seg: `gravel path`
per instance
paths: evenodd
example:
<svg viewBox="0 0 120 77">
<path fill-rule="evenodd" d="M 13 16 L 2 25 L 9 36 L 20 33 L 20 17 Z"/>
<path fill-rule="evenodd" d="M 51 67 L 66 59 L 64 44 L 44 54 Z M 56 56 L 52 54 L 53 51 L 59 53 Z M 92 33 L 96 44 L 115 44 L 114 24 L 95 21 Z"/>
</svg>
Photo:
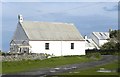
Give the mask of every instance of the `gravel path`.
<svg viewBox="0 0 120 77">
<path fill-rule="evenodd" d="M 55 75 L 59 73 L 68 72 L 78 69 L 81 69 L 82 71 L 82 69 L 94 67 L 100 65 L 106 64 L 111 62 L 115 60 L 118 60 L 118 57 L 116 56 L 108 55 L 104 55 L 102 59 L 98 61 L 90 62 L 81 63 L 77 64 L 79 63 L 75 64 L 65 65 L 57 67 L 51 68 L 41 69 L 27 72 L 15 74 L 13 75 L 4 75 L 1 77 L 41 77 L 42 75 L 42 77 L 50 75 Z"/>
</svg>

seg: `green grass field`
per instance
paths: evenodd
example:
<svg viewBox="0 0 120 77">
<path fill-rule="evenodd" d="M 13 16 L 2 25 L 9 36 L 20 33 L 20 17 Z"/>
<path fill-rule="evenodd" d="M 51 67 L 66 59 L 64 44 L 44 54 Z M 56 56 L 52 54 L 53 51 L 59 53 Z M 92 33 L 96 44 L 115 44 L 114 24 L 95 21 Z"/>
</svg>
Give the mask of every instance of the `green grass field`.
<svg viewBox="0 0 120 77">
<path fill-rule="evenodd" d="M 12 73 L 21 72 L 31 70 L 42 68 L 45 68 L 58 66 L 62 65 L 71 64 L 83 62 L 95 61 L 95 59 L 90 58 L 83 56 L 72 56 L 68 57 L 58 57 L 42 60 L 30 60 L 24 61 L 26 60 L 20 61 L 6 62 L 2 62 L 2 72 L 3 74 Z"/>
<path fill-rule="evenodd" d="M 97 72 L 97 70 L 101 69 L 99 68 L 104 68 L 108 70 L 117 70 L 118 66 L 118 61 L 116 61 L 105 65 L 99 66 L 92 68 L 90 68 L 82 70 L 76 70 L 72 72 L 59 74 L 60 75 L 118 75 L 118 73 L 116 72 L 104 73 L 106 72 Z"/>
</svg>

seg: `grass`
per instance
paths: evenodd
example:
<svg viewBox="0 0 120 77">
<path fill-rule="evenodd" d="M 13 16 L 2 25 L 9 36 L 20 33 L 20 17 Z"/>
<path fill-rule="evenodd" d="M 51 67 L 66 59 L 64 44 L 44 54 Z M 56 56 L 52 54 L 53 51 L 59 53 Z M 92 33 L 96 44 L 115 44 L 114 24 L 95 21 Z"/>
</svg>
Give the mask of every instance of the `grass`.
<svg viewBox="0 0 120 77">
<path fill-rule="evenodd" d="M 101 68 L 104 68 L 108 70 L 117 70 L 118 68 L 118 61 L 114 61 L 114 62 L 107 64 L 99 66 L 93 67 L 95 68 L 90 68 L 82 70 L 76 70 L 70 73 L 71 72 L 68 73 L 64 73 L 59 75 L 118 75 L 118 72 L 104 73 L 106 72 L 95 72 Z"/>
<path fill-rule="evenodd" d="M 42 68 L 46 68 L 58 66 L 62 65 L 71 64 L 83 62 L 96 61 L 94 59 L 86 57 L 87 56 L 70 56 L 68 57 L 59 57 L 51 58 L 43 60 L 26 60 L 18 61 L 6 62 L 2 62 L 2 72 L 3 74 L 14 73 L 26 71 L 37 69 Z"/>
<path fill-rule="evenodd" d="M 0 62 L 0 75 L 2 72 L 2 62 Z"/>
</svg>

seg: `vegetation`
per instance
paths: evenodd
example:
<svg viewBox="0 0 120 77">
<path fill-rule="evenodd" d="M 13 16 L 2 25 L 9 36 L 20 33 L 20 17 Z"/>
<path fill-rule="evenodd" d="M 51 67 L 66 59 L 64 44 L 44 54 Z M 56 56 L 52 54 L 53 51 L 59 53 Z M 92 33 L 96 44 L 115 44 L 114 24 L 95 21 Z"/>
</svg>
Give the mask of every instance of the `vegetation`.
<svg viewBox="0 0 120 77">
<path fill-rule="evenodd" d="M 111 50 L 116 51 L 119 53 L 120 53 L 119 51 L 120 49 L 120 30 L 114 30 L 110 32 L 110 41 L 106 43 L 102 46 L 101 47 L 100 49 L 102 50 L 106 50 L 113 51 Z"/>
<path fill-rule="evenodd" d="M 31 70 L 42 68 L 46 68 L 58 66 L 62 65 L 71 64 L 83 62 L 96 61 L 94 59 L 86 57 L 87 56 L 70 56 L 66 57 L 56 57 L 43 60 L 26 60 L 11 62 L 3 62 L 2 65 L 2 72 L 5 73 L 13 73 L 26 71 Z"/>
<path fill-rule="evenodd" d="M 120 34 L 120 30 L 114 30 L 110 32 L 110 38 L 116 38 L 119 42 Z"/>
<path fill-rule="evenodd" d="M 2 51 L 0 49 L 0 57 L 2 55 Z"/>
<path fill-rule="evenodd" d="M 101 58 L 101 54 L 98 52 L 94 52 L 96 53 L 90 53 L 86 55 L 86 57 L 96 59 L 100 59 Z"/>
<path fill-rule="evenodd" d="M 116 45 L 116 43 L 114 42 L 107 42 L 109 43 L 105 43 L 101 48 L 103 50 L 117 50 Z"/>
<path fill-rule="evenodd" d="M 0 75 L 2 72 L 2 62 L 0 62 Z"/>
<path fill-rule="evenodd" d="M 114 62 L 100 66 L 97 66 L 93 68 L 90 68 L 82 70 L 76 70 L 72 72 L 60 74 L 61 75 L 118 75 L 117 68 L 118 70 L 118 61 L 114 61 Z M 107 73 L 103 72 L 98 72 L 96 71 L 100 70 L 100 68 L 105 68 L 103 69 L 115 71 L 117 72 L 111 72 L 109 73 L 105 72 Z"/>
<path fill-rule="evenodd" d="M 0 59 L 0 75 L 2 72 L 2 61 Z M 2 51 L 0 49 L 0 57 L 2 55 Z"/>
<path fill-rule="evenodd" d="M 0 50 L 0 57 L 1 55 L 4 56 L 8 54 L 7 52 L 2 52 L 4 51 Z"/>
<path fill-rule="evenodd" d="M 110 32 L 110 42 L 107 43 L 102 46 L 103 50 L 104 48 L 107 49 L 108 48 L 109 50 L 111 46 L 112 49 L 114 49 L 118 50 L 117 46 L 118 48 L 120 45 L 120 30 L 114 30 Z"/>
</svg>

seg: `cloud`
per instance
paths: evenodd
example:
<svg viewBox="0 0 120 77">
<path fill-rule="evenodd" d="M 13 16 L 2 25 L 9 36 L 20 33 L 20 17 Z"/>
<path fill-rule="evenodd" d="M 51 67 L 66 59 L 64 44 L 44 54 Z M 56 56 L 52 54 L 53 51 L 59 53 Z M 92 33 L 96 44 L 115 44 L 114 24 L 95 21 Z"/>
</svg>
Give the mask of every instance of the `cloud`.
<svg viewBox="0 0 120 77">
<path fill-rule="evenodd" d="M 106 11 L 118 11 L 118 7 L 119 6 L 115 5 L 112 7 L 104 7 L 102 8 Z"/>
</svg>

